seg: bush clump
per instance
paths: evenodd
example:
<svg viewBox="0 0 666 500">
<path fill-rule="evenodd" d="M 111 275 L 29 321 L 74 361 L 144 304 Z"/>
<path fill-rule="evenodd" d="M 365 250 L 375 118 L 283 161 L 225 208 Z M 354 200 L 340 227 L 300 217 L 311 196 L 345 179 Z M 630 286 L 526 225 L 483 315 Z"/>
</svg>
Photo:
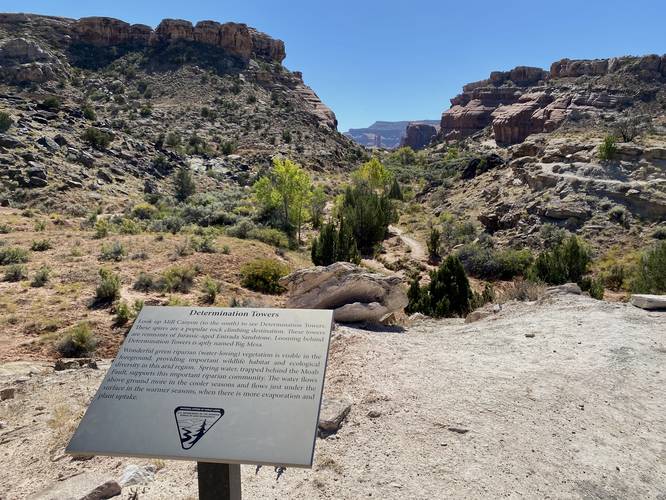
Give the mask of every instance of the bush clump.
<svg viewBox="0 0 666 500">
<path fill-rule="evenodd" d="M 142 271 L 137 278 L 133 286 L 135 290 L 144 292 L 148 292 L 156 288 L 155 279 L 150 275 Z"/>
<path fill-rule="evenodd" d="M 569 282 L 581 283 L 582 278 L 587 272 L 591 259 L 590 250 L 576 236 L 572 236 L 550 250 L 542 252 L 536 259 L 530 270 L 529 274 L 531 279 L 540 281 L 554 285 L 560 285 Z"/>
<path fill-rule="evenodd" d="M 616 144 L 618 139 L 614 136 L 609 135 L 605 137 L 599 147 L 598 156 L 600 160 L 609 160 L 613 159 L 617 152 L 617 148 Z"/>
<path fill-rule="evenodd" d="M 631 281 L 631 290 L 636 293 L 661 294 L 666 293 L 666 241 L 660 241 L 653 247 L 642 253 L 639 260 L 637 268 Z"/>
<path fill-rule="evenodd" d="M 120 241 L 115 241 L 110 244 L 103 244 L 101 249 L 101 253 L 99 259 L 103 261 L 113 261 L 118 262 L 122 261 L 127 254 L 127 252 L 123 245 Z"/>
<path fill-rule="evenodd" d="M 11 264 L 6 268 L 4 276 L 4 281 L 11 282 L 16 282 L 21 281 L 27 278 L 27 271 L 25 266 L 20 264 Z"/>
<path fill-rule="evenodd" d="M 95 303 L 99 305 L 106 305 L 115 302 L 120 296 L 120 277 L 108 269 L 102 267 L 99 271 L 100 281 L 96 289 L 95 299 Z"/>
<path fill-rule="evenodd" d="M 49 250 L 53 248 L 53 246 L 50 240 L 46 239 L 42 239 L 40 240 L 36 240 L 32 241 L 31 246 L 31 250 L 40 252 Z"/>
<path fill-rule="evenodd" d="M 190 169 L 186 167 L 181 167 L 177 169 L 174 178 L 174 184 L 175 196 L 177 200 L 183 202 L 196 192 L 196 186 Z"/>
<path fill-rule="evenodd" d="M 0 112 L 0 133 L 4 133 L 8 131 L 9 129 L 13 125 L 13 121 L 9 113 L 2 111 L 4 112 Z"/>
<path fill-rule="evenodd" d="M 48 266 L 42 266 L 37 271 L 33 277 L 30 285 L 35 288 L 42 287 L 47 283 L 50 277 L 51 271 Z"/>
<path fill-rule="evenodd" d="M 311 259 L 315 265 L 327 266 L 335 262 L 348 262 L 359 264 L 361 260 L 350 226 L 346 223 L 344 218 L 340 217 L 337 225 L 332 222 L 325 223 L 321 228 L 319 236 L 313 239 L 311 251 Z"/>
<path fill-rule="evenodd" d="M 66 358 L 80 357 L 93 353 L 97 345 L 97 340 L 92 331 L 89 323 L 85 322 L 81 322 L 68 330 L 60 341 L 56 345 L 56 349 L 59 354 Z"/>
<path fill-rule="evenodd" d="M 203 299 L 205 303 L 210 304 L 214 304 L 216 300 L 217 296 L 220 292 L 222 288 L 220 283 L 208 276 L 207 275 L 202 284 Z"/>
<path fill-rule="evenodd" d="M 100 150 L 105 150 L 109 146 L 113 139 L 113 135 L 110 133 L 94 127 L 90 127 L 82 134 L 82 140 L 88 144 L 95 149 Z"/>
<path fill-rule="evenodd" d="M 5 248 L 0 248 L 0 265 L 18 264 L 27 262 L 29 260 L 29 256 L 28 251 L 19 247 L 7 247 Z"/>
<path fill-rule="evenodd" d="M 405 312 L 411 313 L 418 312 L 435 317 L 445 317 L 466 316 L 472 309 L 473 294 L 462 264 L 457 256 L 451 254 L 442 263 L 437 270 L 430 272 L 430 283 L 422 287 L 419 282 L 418 277 L 413 280 L 408 291 L 409 302 Z"/>
<path fill-rule="evenodd" d="M 489 280 L 510 280 L 518 276 L 525 276 L 527 273 L 534 259 L 529 249 L 517 250 L 510 249 L 504 250 L 498 250 L 494 248 L 475 243 L 471 243 L 465 245 L 458 250 L 457 254 L 461 261 L 467 273 L 477 278 Z"/>
<path fill-rule="evenodd" d="M 197 269 L 191 266 L 175 266 L 166 270 L 162 275 L 160 281 L 160 287 L 163 291 L 168 292 L 188 293 L 192 287 L 197 273 Z"/>
<path fill-rule="evenodd" d="M 257 259 L 241 266 L 241 282 L 244 287 L 258 292 L 270 294 L 280 294 L 284 289 L 279 283 L 279 279 L 288 274 L 289 268 L 285 265 L 274 259 Z"/>
</svg>

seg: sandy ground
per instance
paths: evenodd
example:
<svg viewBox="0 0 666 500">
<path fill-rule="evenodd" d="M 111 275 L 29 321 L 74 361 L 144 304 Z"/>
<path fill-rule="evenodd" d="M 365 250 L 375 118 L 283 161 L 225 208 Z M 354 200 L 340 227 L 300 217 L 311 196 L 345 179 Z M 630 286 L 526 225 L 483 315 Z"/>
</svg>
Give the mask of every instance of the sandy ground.
<svg viewBox="0 0 666 500">
<path fill-rule="evenodd" d="M 342 327 L 335 331 L 325 391 L 326 397 L 347 398 L 354 404 L 347 421 L 337 435 L 318 441 L 313 470 L 290 469 L 277 481 L 271 468 L 242 467 L 244 499 L 360 499 L 505 498 L 666 499 L 666 313 L 647 312 L 626 304 L 606 303 L 575 295 L 546 299 L 540 304 L 510 303 L 492 317 L 465 326 L 461 320 L 426 321 L 412 325 L 403 333 L 370 332 Z M 1 384 L 20 388 L 15 399 L 0 403 L 0 418 L 6 425 L 0 432 L 0 498 L 6 500 L 30 498 L 34 493 L 63 484 L 65 479 L 94 474 L 117 479 L 127 464 L 147 464 L 151 461 L 99 457 L 81 461 L 63 455 L 62 448 L 107 367 L 56 372 L 43 363 L 0 365 Z M 153 462 L 160 468 L 153 483 L 123 490 L 123 499 L 138 490 L 140 499 L 196 499 L 195 464 L 186 462 Z"/>
</svg>

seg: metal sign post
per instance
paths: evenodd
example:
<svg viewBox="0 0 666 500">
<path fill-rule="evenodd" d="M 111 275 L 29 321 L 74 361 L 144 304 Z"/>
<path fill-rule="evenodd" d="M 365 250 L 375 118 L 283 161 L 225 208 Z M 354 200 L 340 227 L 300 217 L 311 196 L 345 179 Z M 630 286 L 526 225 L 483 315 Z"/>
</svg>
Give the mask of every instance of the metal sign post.
<svg viewBox="0 0 666 500">
<path fill-rule="evenodd" d="M 198 462 L 197 467 L 199 494 L 199 500 L 241 500 L 241 488 L 240 465 L 236 464 L 223 464 L 203 462 Z"/>
</svg>

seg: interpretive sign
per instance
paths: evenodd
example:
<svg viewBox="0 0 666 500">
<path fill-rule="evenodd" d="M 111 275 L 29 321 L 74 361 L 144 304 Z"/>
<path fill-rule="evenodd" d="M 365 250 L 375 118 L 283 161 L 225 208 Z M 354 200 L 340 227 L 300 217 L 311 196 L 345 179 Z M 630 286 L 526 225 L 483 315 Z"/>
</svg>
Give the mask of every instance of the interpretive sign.
<svg viewBox="0 0 666 500">
<path fill-rule="evenodd" d="M 153 307 L 145 306 L 136 320 L 67 448 L 69 454 L 151 457 L 193 460 L 204 462 L 264 464 L 311 467 L 327 359 L 332 317 L 332 311 L 314 310 L 173 307 Z"/>
</svg>

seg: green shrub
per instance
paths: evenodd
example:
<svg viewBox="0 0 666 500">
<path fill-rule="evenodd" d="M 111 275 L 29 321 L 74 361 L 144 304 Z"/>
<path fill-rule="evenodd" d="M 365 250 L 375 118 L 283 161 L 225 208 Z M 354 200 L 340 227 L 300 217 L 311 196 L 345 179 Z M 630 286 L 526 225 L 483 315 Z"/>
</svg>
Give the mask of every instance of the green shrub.
<svg viewBox="0 0 666 500">
<path fill-rule="evenodd" d="M 139 291 L 148 292 L 152 290 L 156 287 L 155 284 L 154 278 L 150 275 L 142 271 L 137 278 L 133 286 L 134 289 Z"/>
<path fill-rule="evenodd" d="M 108 220 L 104 219 L 97 219 L 94 225 L 94 233 L 93 237 L 96 239 L 101 239 L 107 237 L 109 233 L 110 229 L 110 224 Z"/>
<path fill-rule="evenodd" d="M 229 246 L 225 244 L 222 248 L 221 253 L 225 255 L 229 255 L 231 252 L 231 250 Z"/>
<path fill-rule="evenodd" d="M 203 282 L 202 286 L 203 296 L 205 303 L 210 304 L 214 304 L 216 300 L 218 294 L 221 290 L 221 284 L 208 276 L 207 275 Z"/>
<path fill-rule="evenodd" d="M 85 119 L 91 121 L 97 120 L 96 119 L 96 114 L 94 108 L 89 104 L 85 104 L 82 109 L 82 113 Z"/>
<path fill-rule="evenodd" d="M 472 223 L 468 221 L 459 221 L 452 215 L 448 213 L 444 213 L 440 217 L 442 221 L 441 232 L 441 238 L 442 244 L 446 251 L 449 251 L 458 245 L 469 243 L 476 239 L 478 232 L 477 227 Z"/>
<path fill-rule="evenodd" d="M 51 269 L 47 266 L 43 266 L 38 269 L 33 278 L 31 282 L 31 287 L 43 287 L 48 281 L 50 277 Z"/>
<path fill-rule="evenodd" d="M 247 232 L 247 237 L 273 246 L 279 248 L 285 248 L 289 246 L 289 241 L 288 237 L 284 232 L 277 229 L 264 227 L 256 227 Z"/>
<path fill-rule="evenodd" d="M 4 133 L 8 131 L 9 129 L 13 125 L 13 121 L 11 117 L 8 113 L 3 111 L 4 112 L 0 112 L 0 133 Z"/>
<path fill-rule="evenodd" d="M 100 150 L 105 150 L 110 144 L 113 140 L 113 135 L 110 133 L 94 127 L 91 127 L 86 130 L 82 136 L 82 140 L 88 144 L 95 149 Z"/>
<path fill-rule="evenodd" d="M 47 225 L 46 221 L 40 219 L 40 220 L 35 221 L 34 226 L 34 230 L 37 232 L 42 232 L 46 230 Z"/>
<path fill-rule="evenodd" d="M 631 280 L 631 290 L 635 293 L 662 294 L 666 293 L 666 241 L 660 241 L 653 247 L 643 252 L 641 256 L 636 270 Z"/>
<path fill-rule="evenodd" d="M 127 254 L 127 252 L 123 245 L 120 241 L 115 241 L 110 244 L 103 244 L 101 249 L 101 253 L 99 259 L 103 261 L 114 261 L 118 262 L 122 261 Z"/>
<path fill-rule="evenodd" d="M 502 301 L 518 300 L 519 301 L 528 301 L 532 302 L 538 300 L 545 295 L 546 288 L 542 283 L 538 283 L 530 280 L 521 279 L 517 279 L 502 291 Z"/>
<path fill-rule="evenodd" d="M 118 227 L 118 232 L 121 234 L 135 235 L 143 233 L 143 228 L 140 224 L 133 220 L 128 218 L 123 218 L 120 223 Z"/>
<path fill-rule="evenodd" d="M 289 268 L 285 265 L 274 259 L 257 259 L 241 266 L 241 282 L 243 286 L 249 289 L 263 293 L 272 294 L 277 294 L 282 292 L 283 288 L 279 283 L 279 279 L 288 274 Z"/>
<path fill-rule="evenodd" d="M 441 258 L 440 246 L 441 242 L 441 233 L 436 227 L 432 227 L 429 236 L 427 243 L 428 254 L 428 258 L 431 263 L 438 263 Z"/>
<path fill-rule="evenodd" d="M 569 235 L 568 231 L 553 224 L 547 223 L 540 227 L 539 231 L 539 235 L 543 245 L 546 248 L 551 248 L 560 245 Z"/>
<path fill-rule="evenodd" d="M 214 236 L 207 235 L 201 238 L 193 238 L 191 244 L 194 250 L 201 253 L 216 253 L 217 251 L 215 240 Z"/>
<path fill-rule="evenodd" d="M 448 256 L 442 263 L 437 270 L 430 272 L 430 283 L 421 287 L 417 276 L 412 282 L 408 291 L 408 305 L 406 309 L 408 313 L 420 312 L 435 317 L 444 317 L 465 316 L 471 311 L 473 295 L 462 264 L 457 256 Z"/>
<path fill-rule="evenodd" d="M 164 291 L 169 292 L 188 293 L 193 285 L 194 279 L 198 271 L 193 266 L 175 266 L 163 272 L 160 282 L 160 288 Z"/>
<path fill-rule="evenodd" d="M 248 219 L 242 219 L 236 224 L 226 229 L 226 233 L 230 236 L 242 239 L 247 239 L 251 231 L 256 228 L 254 223 Z"/>
<path fill-rule="evenodd" d="M 614 206 L 608 213 L 610 220 L 619 224 L 628 229 L 630 225 L 630 215 L 628 211 L 625 207 L 621 206 Z"/>
<path fill-rule="evenodd" d="M 392 201 L 387 194 L 377 193 L 368 183 L 360 182 L 346 188 L 343 199 L 341 213 L 345 221 L 349 225 L 358 249 L 362 254 L 367 255 L 374 253 L 376 245 L 384 239 L 390 224 L 397 221 L 397 214 Z"/>
<path fill-rule="evenodd" d="M 325 223 L 321 228 L 319 236 L 313 239 L 311 250 L 311 259 L 315 265 L 327 266 L 335 262 L 351 262 L 359 265 L 361 258 L 351 231 L 351 227 L 345 221 L 342 217 L 338 219 L 338 225 L 332 222 Z"/>
<path fill-rule="evenodd" d="M 172 148 L 176 148 L 180 146 L 182 142 L 180 135 L 174 132 L 169 132 L 166 136 L 165 143 L 168 147 Z"/>
<path fill-rule="evenodd" d="M 53 246 L 50 240 L 46 239 L 41 239 L 43 240 L 33 240 L 31 244 L 31 250 L 33 251 L 37 251 L 39 252 L 48 250 L 53 248 Z"/>
<path fill-rule="evenodd" d="M 603 141 L 599 147 L 598 156 L 600 160 L 609 160 L 613 159 L 617 152 L 617 148 L 616 144 L 617 142 L 617 138 L 609 135 L 604 138 Z"/>
<path fill-rule="evenodd" d="M 192 174 L 189 168 L 185 167 L 180 167 L 176 172 L 174 178 L 174 184 L 175 196 L 177 200 L 183 202 L 196 192 L 196 186 Z"/>
<path fill-rule="evenodd" d="M 99 269 L 100 282 L 96 288 L 95 303 L 99 305 L 103 305 L 110 304 L 117 300 L 120 296 L 120 277 L 110 270 L 103 268 Z"/>
<path fill-rule="evenodd" d="M 137 203 L 132 209 L 131 213 L 134 218 L 142 220 L 148 220 L 153 218 L 157 214 L 157 209 L 152 205 L 148 203 Z"/>
<path fill-rule="evenodd" d="M 8 226 L 10 225 L 4 223 L 0 223 L 0 234 L 7 234 L 11 232 L 12 230 L 11 226 Z"/>
<path fill-rule="evenodd" d="M 115 309 L 115 318 L 114 323 L 119 326 L 124 325 L 129 321 L 134 318 L 134 312 L 129 306 L 126 301 L 122 300 L 116 304 Z"/>
<path fill-rule="evenodd" d="M 623 288 L 626 277 L 625 267 L 620 264 L 616 264 L 611 266 L 607 271 L 602 274 L 604 283 L 606 287 L 612 290 L 618 291 Z"/>
<path fill-rule="evenodd" d="M 56 349 L 61 356 L 68 358 L 80 357 L 93 353 L 97 345 L 97 341 L 92 331 L 89 323 L 81 322 L 68 330 L 60 341 L 56 345 Z"/>
<path fill-rule="evenodd" d="M 4 281 L 11 282 L 17 282 L 23 280 L 27 278 L 27 270 L 25 266 L 20 264 L 11 264 L 6 268 L 4 276 Z"/>
<path fill-rule="evenodd" d="M 57 97 L 53 96 L 50 96 L 46 98 L 41 102 L 41 107 L 44 109 L 52 111 L 57 111 L 61 106 L 61 102 Z"/>
<path fill-rule="evenodd" d="M 592 298 L 599 300 L 603 300 L 604 294 L 604 282 L 602 278 L 597 278 L 585 277 L 581 279 L 580 285 L 582 290 L 588 292 Z"/>
<path fill-rule="evenodd" d="M 388 194 L 389 198 L 402 201 L 404 199 L 403 195 L 402 190 L 398 181 L 397 178 L 394 177 L 391 184 Z"/>
<path fill-rule="evenodd" d="M 576 236 L 572 236 L 550 250 L 542 252 L 537 258 L 531 268 L 529 274 L 532 279 L 542 281 L 549 284 L 558 285 L 570 282 L 580 283 L 588 268 L 591 261 L 591 256 L 587 246 L 580 242 Z"/>
<path fill-rule="evenodd" d="M 29 258 L 29 254 L 28 251 L 19 247 L 2 247 L 0 250 L 0 265 L 17 264 L 28 262 Z"/>
<path fill-rule="evenodd" d="M 525 276 L 527 273 L 534 259 L 529 249 L 517 250 L 508 249 L 506 250 L 497 250 L 491 247 L 484 246 L 478 243 L 465 244 L 456 252 L 467 273 L 477 278 L 489 280 L 510 280 L 518 276 Z"/>
</svg>

